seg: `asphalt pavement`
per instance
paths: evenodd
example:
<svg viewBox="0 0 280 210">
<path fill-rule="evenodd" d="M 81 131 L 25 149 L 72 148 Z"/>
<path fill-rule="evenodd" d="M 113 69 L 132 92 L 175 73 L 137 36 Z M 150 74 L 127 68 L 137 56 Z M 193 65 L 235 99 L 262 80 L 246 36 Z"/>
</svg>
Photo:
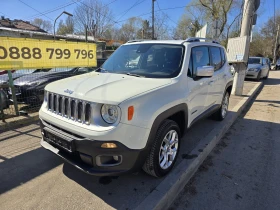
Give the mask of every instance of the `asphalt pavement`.
<svg viewBox="0 0 280 210">
<path fill-rule="evenodd" d="M 271 71 L 268 80 L 264 81 L 264 87 L 247 109 L 239 118 L 205 161 L 191 180 L 173 203 L 170 209 L 221 210 L 244 210 L 258 210 L 269 209 L 276 210 L 280 209 L 280 115 L 280 71 Z"/>
</svg>

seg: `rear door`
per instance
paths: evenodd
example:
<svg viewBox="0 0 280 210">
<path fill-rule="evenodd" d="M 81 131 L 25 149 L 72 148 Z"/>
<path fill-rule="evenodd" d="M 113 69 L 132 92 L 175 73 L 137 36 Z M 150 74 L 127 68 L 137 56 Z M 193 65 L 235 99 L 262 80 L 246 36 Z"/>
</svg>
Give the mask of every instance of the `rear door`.
<svg viewBox="0 0 280 210">
<path fill-rule="evenodd" d="M 201 114 L 205 111 L 205 105 L 208 93 L 208 88 L 209 78 L 200 78 L 196 77 L 196 71 L 197 67 L 207 66 L 211 65 L 210 64 L 209 50 L 207 46 L 200 46 L 198 47 L 193 47 L 191 51 L 191 53 L 189 65 L 187 82 L 189 91 L 188 102 L 190 113 L 190 123 Z"/>
<path fill-rule="evenodd" d="M 214 74 L 210 79 L 209 83 L 207 101 L 206 99 L 207 108 L 209 108 L 216 104 L 220 104 L 220 99 L 223 94 L 224 89 L 225 85 L 225 80 L 224 76 L 225 76 L 223 65 L 223 60 L 221 53 L 221 49 L 222 48 L 218 47 L 211 46 L 209 51 L 210 53 L 211 60 L 211 64 L 214 68 Z"/>
</svg>

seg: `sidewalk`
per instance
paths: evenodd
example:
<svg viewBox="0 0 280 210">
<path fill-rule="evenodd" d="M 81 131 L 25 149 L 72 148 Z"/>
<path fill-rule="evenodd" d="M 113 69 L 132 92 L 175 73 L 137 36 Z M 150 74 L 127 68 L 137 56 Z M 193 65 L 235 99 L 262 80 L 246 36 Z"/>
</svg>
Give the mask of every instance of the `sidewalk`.
<svg viewBox="0 0 280 210">
<path fill-rule="evenodd" d="M 280 180 L 279 176 L 280 172 L 280 78 L 280 72 L 271 72 L 268 80 L 264 82 L 264 87 L 260 93 L 245 113 L 236 122 L 227 133 L 222 140 L 208 157 L 190 182 L 184 187 L 183 191 L 174 202 L 170 209 L 187 209 L 204 210 L 202 209 L 233 210 L 238 209 L 243 210 L 252 209 L 256 210 L 269 209 L 280 209 Z"/>
</svg>

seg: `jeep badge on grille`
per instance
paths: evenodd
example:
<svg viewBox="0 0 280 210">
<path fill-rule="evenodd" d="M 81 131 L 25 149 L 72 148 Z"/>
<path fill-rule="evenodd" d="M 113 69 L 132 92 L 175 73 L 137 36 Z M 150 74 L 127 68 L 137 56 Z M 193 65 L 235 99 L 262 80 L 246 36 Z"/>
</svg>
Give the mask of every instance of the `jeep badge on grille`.
<svg viewBox="0 0 280 210">
<path fill-rule="evenodd" d="M 69 93 L 71 95 L 74 91 L 67 89 L 63 91 L 66 93 Z"/>
</svg>

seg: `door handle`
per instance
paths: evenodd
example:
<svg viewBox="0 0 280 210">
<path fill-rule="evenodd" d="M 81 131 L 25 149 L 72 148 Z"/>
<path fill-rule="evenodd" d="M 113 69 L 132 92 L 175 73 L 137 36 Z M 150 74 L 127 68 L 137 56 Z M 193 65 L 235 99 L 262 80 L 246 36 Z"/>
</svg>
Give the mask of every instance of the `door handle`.
<svg viewBox="0 0 280 210">
<path fill-rule="evenodd" d="M 215 82 L 211 81 L 207 84 L 210 85 L 211 85 Z"/>
<path fill-rule="evenodd" d="M 225 74 L 224 73 L 223 78 L 226 78 L 227 75 Z"/>
</svg>

